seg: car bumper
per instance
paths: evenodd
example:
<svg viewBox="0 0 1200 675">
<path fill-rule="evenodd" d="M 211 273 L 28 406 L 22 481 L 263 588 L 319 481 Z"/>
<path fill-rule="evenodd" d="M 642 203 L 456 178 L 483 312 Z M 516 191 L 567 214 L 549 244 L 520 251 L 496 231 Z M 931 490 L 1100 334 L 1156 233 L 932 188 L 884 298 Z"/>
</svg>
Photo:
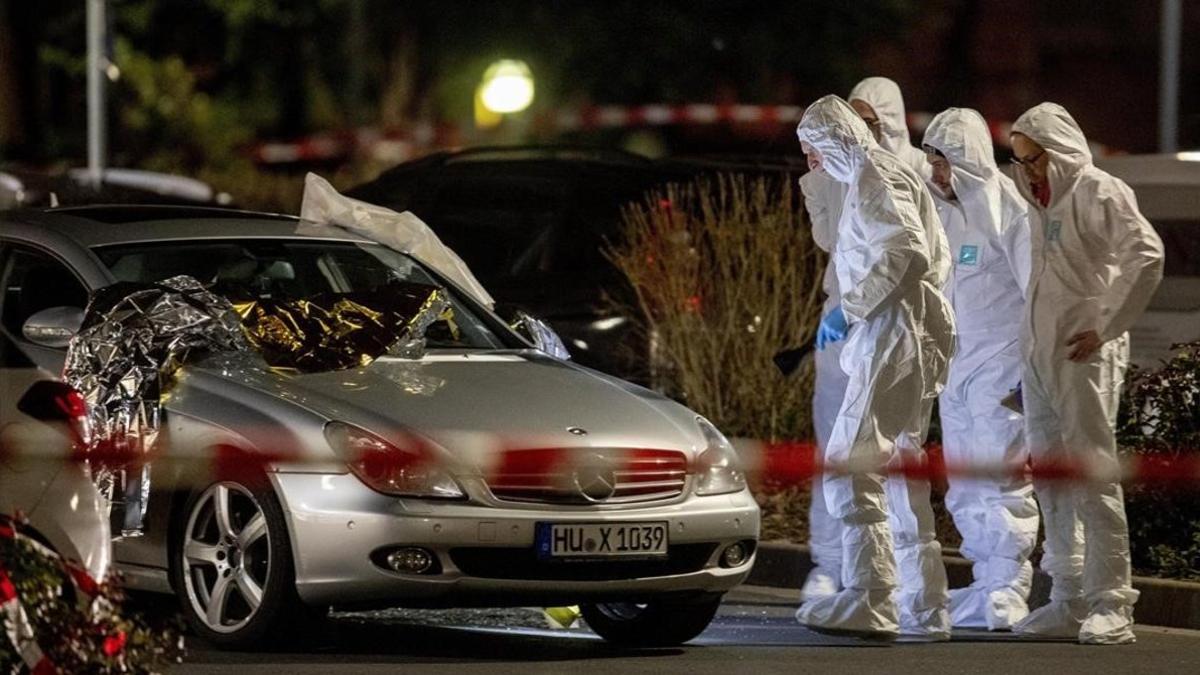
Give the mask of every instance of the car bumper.
<svg viewBox="0 0 1200 675">
<path fill-rule="evenodd" d="M 732 543 L 757 541 L 760 511 L 749 492 L 707 497 L 691 496 L 675 503 L 608 510 L 497 507 L 464 502 L 403 499 L 385 496 L 368 489 L 354 475 L 275 473 L 272 478 L 290 524 L 298 593 L 307 603 L 350 608 L 397 606 L 504 606 L 570 604 L 586 600 L 629 599 L 666 594 L 724 592 L 744 581 L 754 562 L 753 555 L 734 568 L 720 566 L 721 552 Z M 549 563 L 538 561 L 533 553 L 536 524 L 543 522 L 668 522 L 670 562 L 616 561 L 577 563 Z M 380 552 L 401 546 L 416 546 L 432 551 L 439 561 L 434 574 L 399 574 L 383 566 Z"/>
</svg>

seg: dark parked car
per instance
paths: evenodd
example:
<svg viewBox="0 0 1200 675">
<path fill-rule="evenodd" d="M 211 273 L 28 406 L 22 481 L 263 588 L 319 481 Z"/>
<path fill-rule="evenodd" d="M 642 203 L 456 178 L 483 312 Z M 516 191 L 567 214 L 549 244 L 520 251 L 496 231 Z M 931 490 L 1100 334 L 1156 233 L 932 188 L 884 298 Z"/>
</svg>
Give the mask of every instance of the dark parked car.
<svg viewBox="0 0 1200 675">
<path fill-rule="evenodd" d="M 737 158 L 657 161 L 619 151 L 571 147 L 504 147 L 437 153 L 396 167 L 350 192 L 350 196 L 398 210 L 410 210 L 424 220 L 464 259 L 498 302 L 502 317 L 520 309 L 545 320 L 561 335 L 575 361 L 636 382 L 652 384 L 649 348 L 646 337 L 637 335 L 627 317 L 613 313 L 605 295 L 625 299 L 629 291 L 615 268 L 604 256 L 605 243 L 619 235 L 621 207 L 644 198 L 648 190 L 666 183 L 684 181 L 707 172 L 723 171 L 763 173 L 803 172 L 803 164 L 781 160 L 760 161 Z"/>
<path fill-rule="evenodd" d="M 230 194 L 219 191 L 197 179 L 179 175 L 133 169 L 111 168 L 104 170 L 100 186 L 92 185 L 87 169 L 78 168 L 52 173 L 15 167 L 0 168 L 0 209 L 64 206 L 111 203 L 230 207 L 234 202 Z"/>
</svg>

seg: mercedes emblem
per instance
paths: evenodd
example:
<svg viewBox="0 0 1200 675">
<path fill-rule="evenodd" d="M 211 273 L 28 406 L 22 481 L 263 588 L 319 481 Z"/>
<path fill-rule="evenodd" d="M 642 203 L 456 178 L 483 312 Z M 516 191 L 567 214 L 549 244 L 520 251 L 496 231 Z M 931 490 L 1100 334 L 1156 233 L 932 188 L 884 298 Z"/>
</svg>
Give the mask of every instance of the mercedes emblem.
<svg viewBox="0 0 1200 675">
<path fill-rule="evenodd" d="M 587 460 L 573 472 L 572 477 L 573 486 L 583 498 L 591 502 L 601 502 L 610 498 L 615 494 L 617 485 L 614 467 L 609 460 L 598 455 Z"/>
</svg>

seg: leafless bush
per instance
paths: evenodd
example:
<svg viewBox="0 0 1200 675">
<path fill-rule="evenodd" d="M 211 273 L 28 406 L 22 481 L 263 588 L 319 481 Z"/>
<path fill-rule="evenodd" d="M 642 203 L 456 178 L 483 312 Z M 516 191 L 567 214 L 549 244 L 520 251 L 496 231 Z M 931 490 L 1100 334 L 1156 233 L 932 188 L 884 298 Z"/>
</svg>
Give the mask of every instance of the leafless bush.
<svg viewBox="0 0 1200 675">
<path fill-rule="evenodd" d="M 810 341 L 819 320 L 824 255 L 813 245 L 798 189 L 793 178 L 723 175 L 659 189 L 624 210 L 622 238 L 606 252 L 631 285 L 636 307 L 626 308 L 653 345 L 669 390 L 730 434 L 768 439 L 809 437 L 812 365 L 806 363 L 797 374 L 784 378 L 771 360 L 777 351 Z"/>
</svg>

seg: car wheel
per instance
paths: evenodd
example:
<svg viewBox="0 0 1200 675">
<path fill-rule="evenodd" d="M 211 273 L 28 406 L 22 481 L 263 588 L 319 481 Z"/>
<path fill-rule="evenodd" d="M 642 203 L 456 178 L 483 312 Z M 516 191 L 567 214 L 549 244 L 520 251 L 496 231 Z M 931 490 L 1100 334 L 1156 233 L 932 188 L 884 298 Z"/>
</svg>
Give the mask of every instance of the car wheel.
<svg viewBox="0 0 1200 675">
<path fill-rule="evenodd" d="M 238 481 L 224 480 L 212 484 L 191 496 L 183 509 L 171 543 L 172 580 L 186 619 L 198 636 L 221 647 L 234 648 L 261 647 L 264 639 L 283 637 L 298 617 L 313 618 L 314 611 L 304 607 L 296 594 L 290 541 L 282 509 L 276 495 L 269 489 L 253 489 Z"/>
<path fill-rule="evenodd" d="M 645 603 L 600 603 L 583 605 L 580 612 L 591 629 L 607 641 L 617 645 L 631 647 L 665 647 L 679 645 L 696 637 L 706 629 L 714 617 L 722 600 L 723 594 L 707 594 L 698 597 L 680 598 L 666 598 Z"/>
</svg>

